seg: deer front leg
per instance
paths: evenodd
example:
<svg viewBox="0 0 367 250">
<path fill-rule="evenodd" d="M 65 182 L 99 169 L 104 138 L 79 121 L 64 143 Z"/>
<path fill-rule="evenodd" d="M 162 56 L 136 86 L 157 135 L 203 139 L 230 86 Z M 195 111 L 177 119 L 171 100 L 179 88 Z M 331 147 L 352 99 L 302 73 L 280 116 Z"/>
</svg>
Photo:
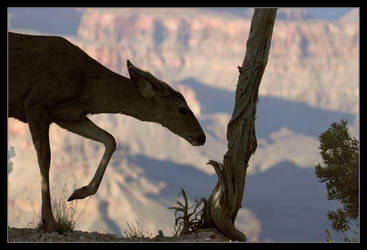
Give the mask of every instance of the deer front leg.
<svg viewBox="0 0 367 250">
<path fill-rule="evenodd" d="M 51 231 L 56 229 L 56 224 L 55 220 L 53 216 L 51 203 L 49 183 L 49 177 L 50 161 L 51 157 L 49 141 L 49 124 L 47 121 L 47 117 L 42 111 L 38 110 L 27 110 L 27 117 L 33 143 L 36 150 L 40 170 L 41 178 L 42 207 L 42 221 L 43 225 L 46 230 Z"/>
<path fill-rule="evenodd" d="M 108 163 L 112 155 L 116 148 L 116 143 L 114 137 L 104 130 L 95 125 L 92 121 L 85 117 L 82 121 L 69 123 L 60 122 L 56 123 L 61 127 L 79 135 L 103 143 L 105 146 L 105 151 L 94 176 L 90 183 L 88 185 L 74 191 L 72 195 L 69 197 L 68 201 L 71 201 L 75 199 L 83 199 L 88 196 L 93 195 L 97 192 Z"/>
</svg>

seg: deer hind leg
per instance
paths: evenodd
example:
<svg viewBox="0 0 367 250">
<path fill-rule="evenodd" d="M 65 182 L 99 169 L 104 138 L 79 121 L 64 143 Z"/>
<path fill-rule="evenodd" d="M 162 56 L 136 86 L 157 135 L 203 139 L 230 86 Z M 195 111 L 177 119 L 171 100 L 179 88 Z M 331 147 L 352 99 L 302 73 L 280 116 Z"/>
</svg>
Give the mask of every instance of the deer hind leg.
<svg viewBox="0 0 367 250">
<path fill-rule="evenodd" d="M 56 123 L 61 127 L 79 135 L 102 143 L 105 145 L 105 151 L 93 178 L 88 185 L 74 191 L 72 195 L 69 197 L 68 201 L 71 201 L 75 199 L 83 199 L 88 196 L 93 195 L 97 192 L 108 163 L 112 155 L 116 148 L 116 143 L 114 137 L 104 130 L 95 125 L 92 121 L 85 117 L 79 122 L 68 123 L 60 122 Z"/>
<path fill-rule="evenodd" d="M 50 161 L 51 157 L 49 141 L 49 124 L 46 117 L 42 111 L 38 110 L 28 110 L 27 115 L 28 121 L 33 143 L 37 153 L 37 156 L 40 169 L 41 179 L 42 205 L 42 223 L 46 230 L 51 231 L 56 229 L 56 223 L 52 213 L 51 199 L 50 195 L 49 178 Z"/>
</svg>

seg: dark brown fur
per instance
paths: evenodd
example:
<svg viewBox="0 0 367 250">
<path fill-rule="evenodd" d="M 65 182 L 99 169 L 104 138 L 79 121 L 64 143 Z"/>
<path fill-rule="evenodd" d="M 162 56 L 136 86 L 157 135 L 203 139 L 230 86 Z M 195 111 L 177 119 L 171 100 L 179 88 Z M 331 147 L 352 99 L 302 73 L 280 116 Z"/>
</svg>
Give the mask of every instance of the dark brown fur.
<svg viewBox="0 0 367 250">
<path fill-rule="evenodd" d="M 55 227 L 55 223 L 52 213 L 49 186 L 50 150 L 48 131 L 50 125 L 53 121 L 63 128 L 90 139 L 103 143 L 106 149 L 102 159 L 92 180 L 87 186 L 74 191 L 69 200 L 82 199 L 97 192 L 100 183 L 107 165 L 116 147 L 116 143 L 112 135 L 97 126 L 85 116 L 89 114 L 108 113 L 119 113 L 132 116 L 143 121 L 150 121 L 159 123 L 196 146 L 204 144 L 205 140 L 205 135 L 200 125 L 188 106 L 182 95 L 149 73 L 136 68 L 128 60 L 128 68 L 131 79 L 122 76 L 111 71 L 90 57 L 78 47 L 61 37 L 53 36 L 38 36 L 19 34 L 8 32 L 9 62 L 9 117 L 13 117 L 28 123 L 36 151 L 42 179 L 41 185 L 42 191 L 42 220 L 46 228 L 52 231 Z"/>
</svg>

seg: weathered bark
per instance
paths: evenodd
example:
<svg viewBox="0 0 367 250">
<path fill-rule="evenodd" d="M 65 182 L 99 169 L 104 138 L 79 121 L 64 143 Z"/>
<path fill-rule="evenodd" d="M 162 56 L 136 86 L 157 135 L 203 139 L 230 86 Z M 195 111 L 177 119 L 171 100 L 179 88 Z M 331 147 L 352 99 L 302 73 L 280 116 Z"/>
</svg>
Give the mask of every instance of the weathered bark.
<svg viewBox="0 0 367 250">
<path fill-rule="evenodd" d="M 267 63 L 274 23 L 276 15 L 277 9 L 255 9 L 252 19 L 249 37 L 247 43 L 246 55 L 243 62 L 242 67 L 238 67 L 240 72 L 239 78 L 236 90 L 235 105 L 232 117 L 228 125 L 227 130 L 228 149 L 224 157 L 223 164 L 212 161 L 208 162 L 215 170 L 218 177 L 218 181 L 206 205 L 206 218 L 209 227 L 212 226 L 217 227 L 224 235 L 233 240 L 246 241 L 246 236 L 241 232 L 235 228 L 234 224 L 239 208 L 240 210 L 244 190 L 246 173 L 250 156 L 255 152 L 257 145 L 255 130 L 256 109 L 258 98 L 258 92 L 260 83 Z"/>
</svg>

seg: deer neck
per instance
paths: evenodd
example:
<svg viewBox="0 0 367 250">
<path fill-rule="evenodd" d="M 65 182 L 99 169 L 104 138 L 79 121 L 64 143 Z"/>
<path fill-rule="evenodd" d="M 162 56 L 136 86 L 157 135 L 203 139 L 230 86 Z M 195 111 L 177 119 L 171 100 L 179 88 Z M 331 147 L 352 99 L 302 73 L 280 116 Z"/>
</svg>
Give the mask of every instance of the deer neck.
<svg viewBox="0 0 367 250">
<path fill-rule="evenodd" d="M 89 113 L 93 114 L 108 113 L 118 113 L 128 115 L 144 121 L 154 121 L 154 114 L 152 111 L 153 103 L 147 101 L 138 91 L 134 84 L 130 79 L 114 73 L 115 74 L 108 74 L 103 77 L 96 79 L 89 80 L 88 83 L 89 89 L 86 91 L 91 98 L 91 103 L 88 108 Z"/>
</svg>

